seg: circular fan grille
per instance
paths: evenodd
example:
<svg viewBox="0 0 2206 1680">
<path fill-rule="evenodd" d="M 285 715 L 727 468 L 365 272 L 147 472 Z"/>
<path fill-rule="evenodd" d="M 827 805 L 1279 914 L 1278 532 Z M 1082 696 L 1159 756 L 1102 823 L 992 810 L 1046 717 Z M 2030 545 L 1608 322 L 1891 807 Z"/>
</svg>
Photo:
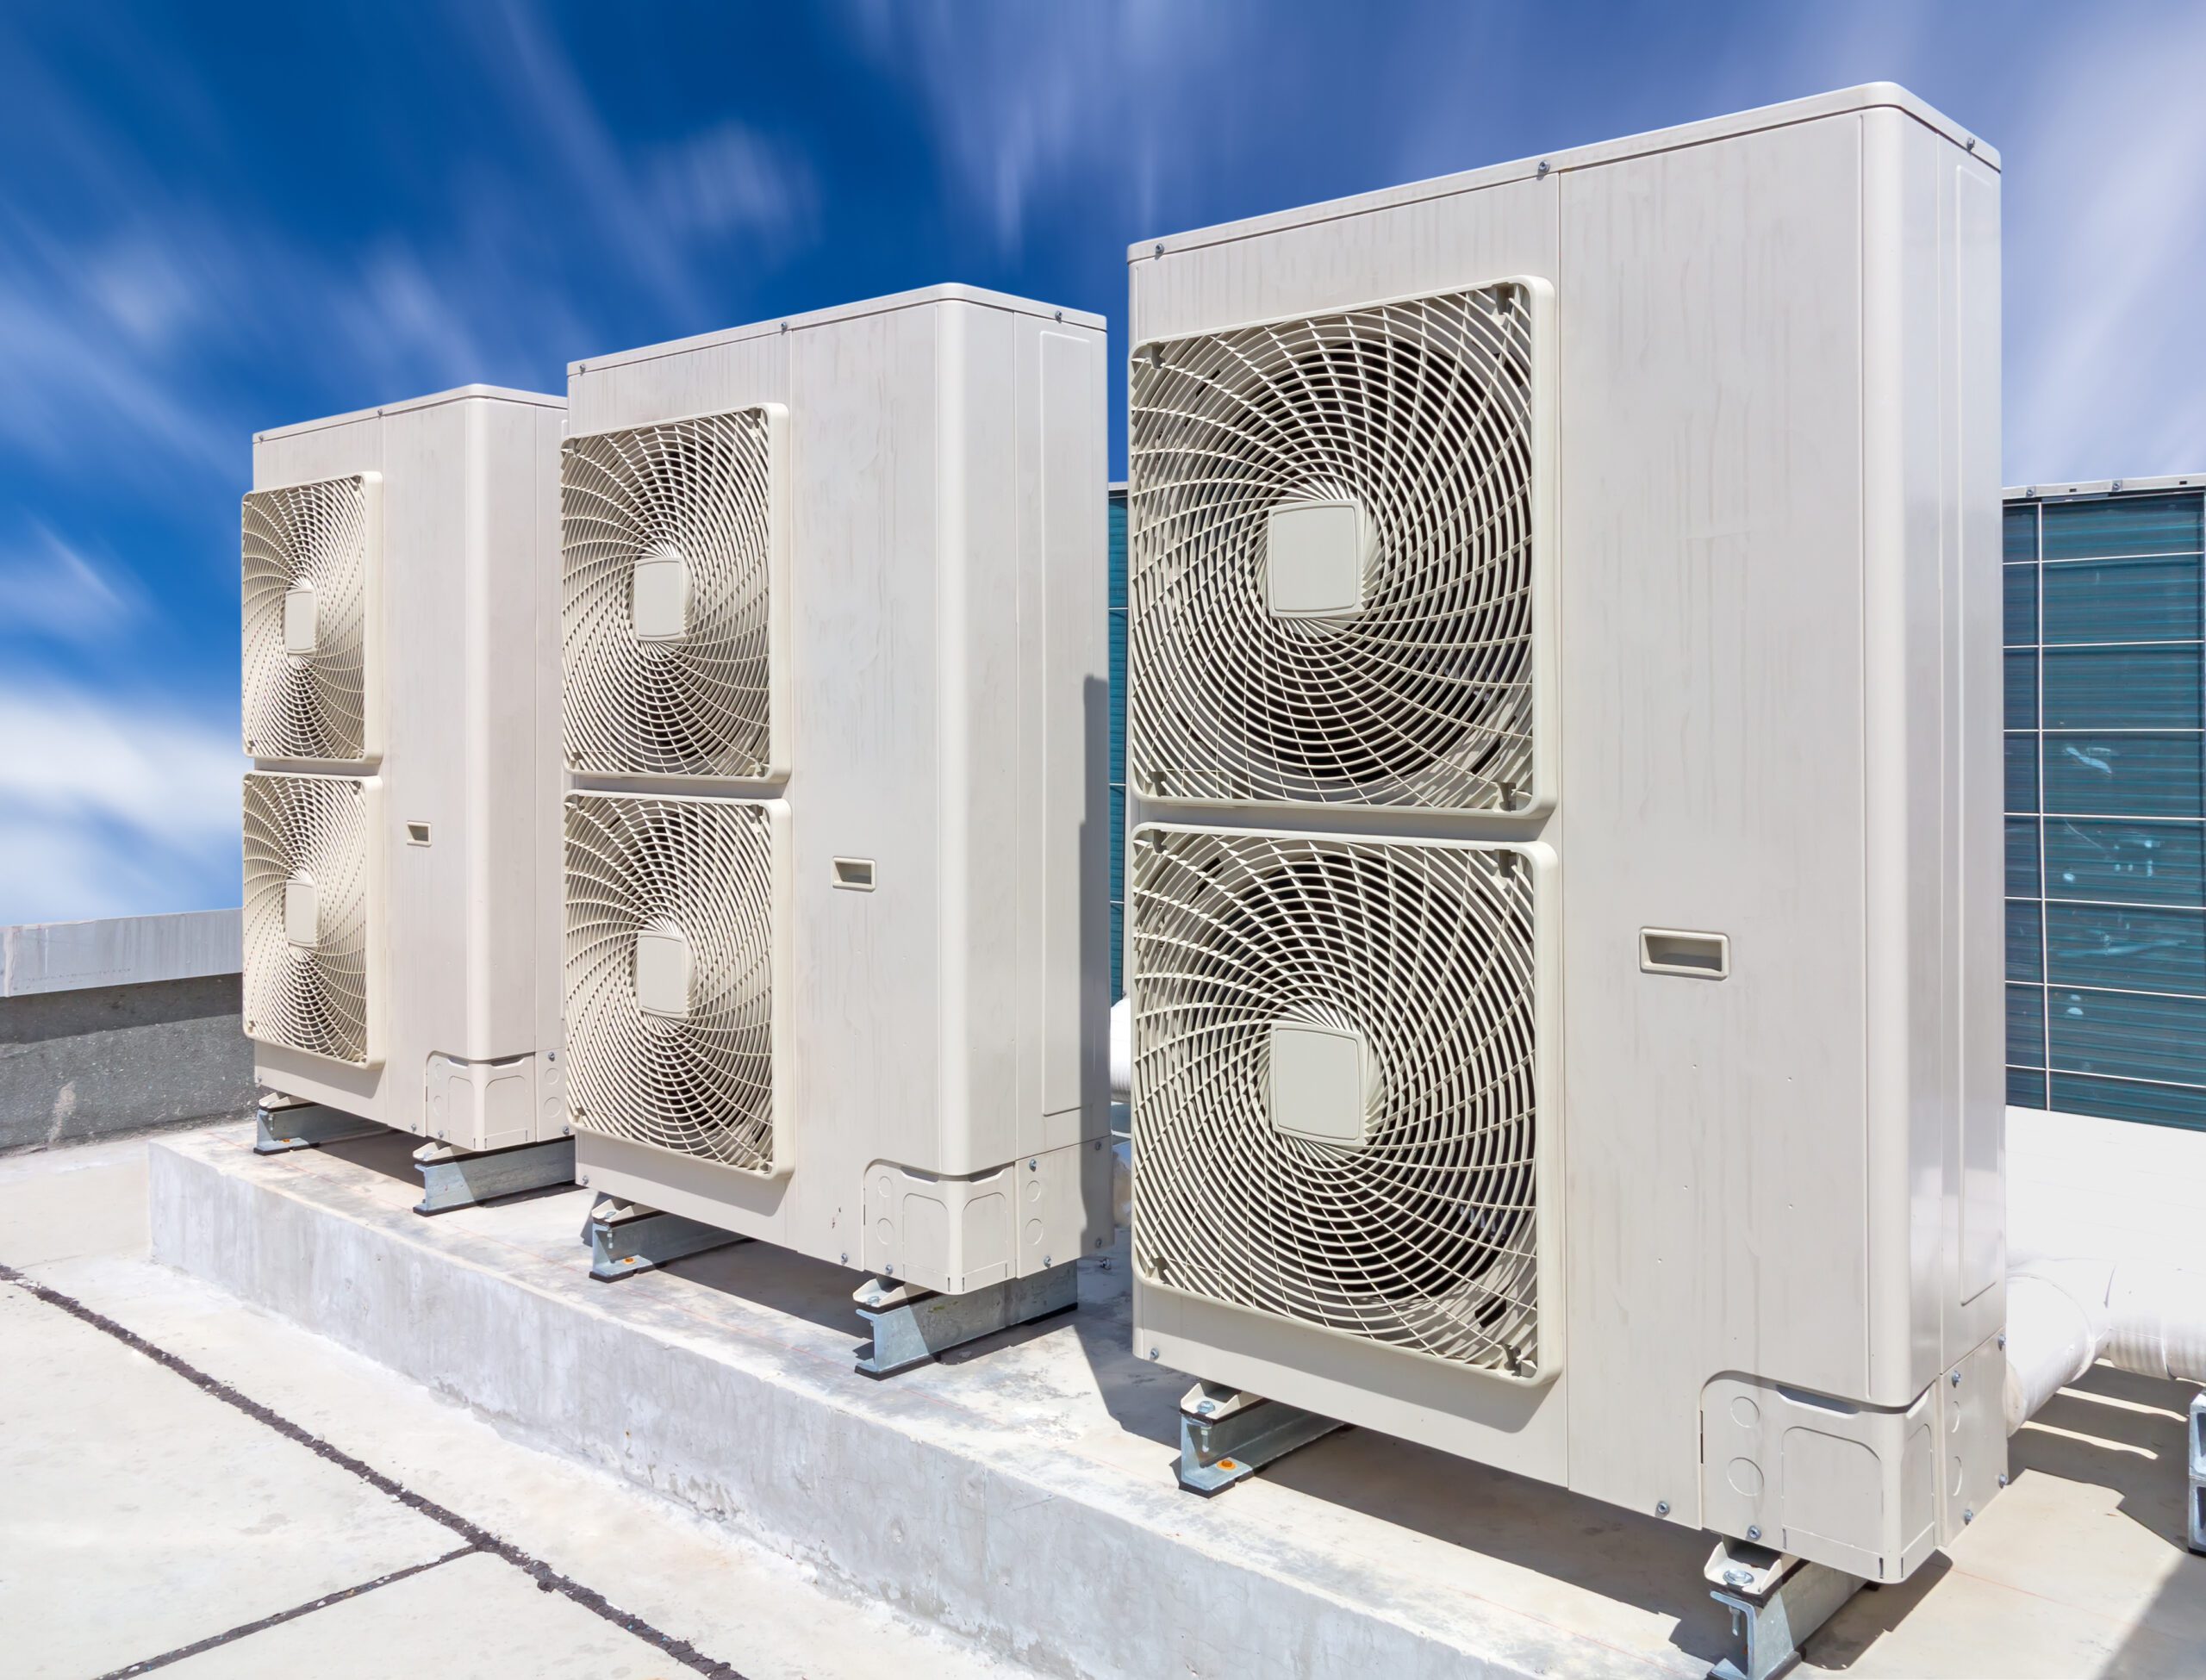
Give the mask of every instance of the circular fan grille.
<svg viewBox="0 0 2206 1680">
<path fill-rule="evenodd" d="M 575 769 L 615 774 L 758 777 L 771 767 L 770 432 L 764 412 L 750 410 L 569 440 L 564 452 L 561 490 L 567 758 Z M 684 633 L 664 640 L 637 636 L 630 596 L 639 559 L 678 558 L 687 571 L 688 600 Z"/>
<path fill-rule="evenodd" d="M 1134 1254 L 1146 1277 L 1179 1290 L 1522 1378 L 1538 1373 L 1532 874 L 1522 856 L 1505 849 L 1148 830 L 1137 837 L 1134 897 Z M 1284 1024 L 1360 1036 L 1372 1065 L 1360 1142 L 1328 1142 L 1276 1130 L 1269 1106 L 1272 1033 Z"/>
<path fill-rule="evenodd" d="M 242 501 L 243 695 L 244 744 L 248 755 L 265 757 L 355 762 L 366 756 L 367 607 L 370 528 L 367 482 L 358 476 L 247 495 Z M 314 645 L 312 652 L 293 653 L 285 650 L 286 597 L 302 586 L 313 590 Z"/>
<path fill-rule="evenodd" d="M 372 839 L 365 784 L 348 778 L 254 773 L 245 776 L 243 824 L 243 1010 L 247 1036 L 361 1067 L 371 1061 L 369 849 Z M 290 943 L 287 921 L 287 889 L 294 880 L 310 884 L 316 905 L 316 941 L 311 947 Z"/>
<path fill-rule="evenodd" d="M 572 794 L 566 810 L 566 1007 L 570 1104 L 577 1126 L 756 1172 L 771 1171 L 773 1158 L 773 815 L 767 806 L 734 801 Z M 677 935 L 686 946 L 689 968 L 687 1019 L 646 1012 L 638 1003 L 636 974 L 639 935 Z"/>
<path fill-rule="evenodd" d="M 1131 754 L 1141 788 L 1155 797 L 1231 801 L 1346 802 L 1454 809 L 1511 808 L 1527 800 L 1532 772 L 1531 324 L 1526 289 L 1511 284 L 1175 342 L 1137 360 L 1131 376 L 1130 527 Z M 1349 504 L 1367 534 L 1360 608 L 1338 619 L 1274 617 L 1266 580 L 1268 521 L 1275 507 L 1306 501 Z"/>
</svg>

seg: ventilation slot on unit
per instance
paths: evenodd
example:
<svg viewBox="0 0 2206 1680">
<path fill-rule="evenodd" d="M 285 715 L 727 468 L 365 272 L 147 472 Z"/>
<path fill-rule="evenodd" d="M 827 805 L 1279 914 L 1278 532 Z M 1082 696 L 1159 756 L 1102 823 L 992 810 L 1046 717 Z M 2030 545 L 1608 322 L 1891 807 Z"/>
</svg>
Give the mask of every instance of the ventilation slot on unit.
<svg viewBox="0 0 2206 1680">
<path fill-rule="evenodd" d="M 379 476 L 363 475 L 250 494 L 242 499 L 243 715 L 245 750 L 261 759 L 358 762 L 373 756 L 377 745 L 371 725 L 373 569 L 377 565 Z"/>
<path fill-rule="evenodd" d="M 1130 513 L 1131 760 L 1140 790 L 1155 798 L 1212 802 L 1341 803 L 1511 811 L 1529 806 L 1534 784 L 1535 383 L 1534 289 L 1516 283 L 1162 344 L 1136 358 L 1131 379 Z"/>
<path fill-rule="evenodd" d="M 566 908 L 565 996 L 570 1106 L 576 1127 L 759 1173 L 776 1171 L 775 1025 L 776 873 L 782 869 L 786 810 L 780 803 L 579 793 L 569 796 L 565 812 Z"/>
<path fill-rule="evenodd" d="M 1536 1159 L 1539 1123 L 1535 1062 L 1535 874 L 1523 854 L 1507 848 L 1144 829 L 1136 834 L 1130 908 L 1137 986 L 1134 1101 L 1136 1261 L 1151 1283 L 1524 1380 L 1542 1376 Z"/>
<path fill-rule="evenodd" d="M 768 407 L 568 440 L 563 451 L 561 525 L 567 758 L 572 768 L 587 773 L 757 779 L 779 774 L 775 698 L 782 521 L 775 515 L 782 411 Z"/>
<path fill-rule="evenodd" d="M 360 1067 L 379 1059 L 373 1036 L 372 918 L 377 913 L 371 882 L 375 781 L 353 778 L 252 773 L 244 779 L 243 1011 L 248 1036 Z"/>
</svg>

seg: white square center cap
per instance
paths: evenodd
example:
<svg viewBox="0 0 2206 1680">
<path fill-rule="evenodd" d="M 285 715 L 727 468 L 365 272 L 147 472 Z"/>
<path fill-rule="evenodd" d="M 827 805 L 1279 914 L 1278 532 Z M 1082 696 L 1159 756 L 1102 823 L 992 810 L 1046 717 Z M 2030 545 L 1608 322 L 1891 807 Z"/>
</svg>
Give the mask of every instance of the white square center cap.
<svg viewBox="0 0 2206 1680">
<path fill-rule="evenodd" d="M 1274 1022 L 1270 1029 L 1268 1105 L 1271 1125 L 1279 1133 L 1343 1147 L 1360 1147 L 1366 1140 L 1369 1054 L 1361 1033 L 1306 1023 Z"/>
<path fill-rule="evenodd" d="M 1362 612 L 1363 579 L 1370 538 L 1362 509 L 1349 500 L 1307 500 L 1283 502 L 1269 510 L 1266 535 L 1266 577 L 1268 606 L 1274 617 L 1328 619 L 1352 619 Z"/>
<path fill-rule="evenodd" d="M 296 877 L 285 881 L 284 905 L 286 942 L 295 947 L 310 951 L 319 945 L 318 893 L 315 883 L 309 878 Z"/>
<path fill-rule="evenodd" d="M 645 930 L 636 936 L 633 965 L 633 982 L 637 1006 L 642 1013 L 666 1019 L 687 1020 L 691 1013 L 691 951 L 686 936 L 677 930 Z"/>
</svg>

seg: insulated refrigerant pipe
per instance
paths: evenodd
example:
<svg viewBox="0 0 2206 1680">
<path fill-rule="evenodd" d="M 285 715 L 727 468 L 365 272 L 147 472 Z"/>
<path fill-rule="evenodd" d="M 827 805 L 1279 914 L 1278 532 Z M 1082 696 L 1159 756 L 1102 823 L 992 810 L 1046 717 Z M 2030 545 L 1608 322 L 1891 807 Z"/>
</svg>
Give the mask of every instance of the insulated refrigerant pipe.
<svg viewBox="0 0 2206 1680">
<path fill-rule="evenodd" d="M 2206 1273 L 2133 1260 L 2041 1258 L 2010 1272 L 2007 1295 L 2008 1333 L 2004 1406 L 2007 1431 L 2012 1434 L 2061 1387 L 2077 1379 L 2099 1359 L 2134 1373 L 2197 1384 L 2206 1383 Z"/>
</svg>

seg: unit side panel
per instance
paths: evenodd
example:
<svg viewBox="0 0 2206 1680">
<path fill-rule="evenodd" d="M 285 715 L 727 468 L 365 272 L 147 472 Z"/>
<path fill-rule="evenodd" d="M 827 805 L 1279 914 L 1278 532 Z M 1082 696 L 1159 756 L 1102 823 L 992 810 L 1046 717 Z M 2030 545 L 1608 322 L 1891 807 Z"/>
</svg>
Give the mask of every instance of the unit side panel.
<svg viewBox="0 0 2206 1680">
<path fill-rule="evenodd" d="M 938 499 L 936 342 L 933 311 L 899 310 L 792 333 L 792 673 L 796 745 L 788 795 L 792 814 L 791 912 L 796 917 L 790 1035 L 798 1131 L 788 1241 L 820 1254 L 839 1229 L 845 1247 L 865 1165 L 878 1157 L 932 1171 L 934 1151 L 942 1088 L 936 910 L 944 852 L 938 831 L 937 544 L 957 526 Z M 871 890 L 837 886 L 837 858 L 872 864 Z"/>
<path fill-rule="evenodd" d="M 1343 220 L 1324 221 L 1181 254 L 1136 260 L 1130 265 L 1131 351 L 1145 342 L 1454 289 L 1514 275 L 1554 278 L 1558 176 L 1511 182 L 1463 195 L 1404 204 Z"/>
<path fill-rule="evenodd" d="M 538 713 L 542 579 L 557 565 L 556 549 L 543 549 L 543 409 L 488 401 L 464 405 L 479 443 L 477 495 L 469 510 L 470 560 L 464 636 L 452 653 L 464 660 L 468 710 L 469 996 L 462 1042 L 435 1047 L 472 1061 L 515 1056 L 546 1048 L 539 1030 L 537 974 L 557 965 L 538 944 L 545 901 L 557 893 L 556 877 L 539 867 L 545 825 L 558 795 L 548 780 Z M 556 474 L 556 442 L 549 464 Z"/>
<path fill-rule="evenodd" d="M 1996 177 L 1963 152 L 1892 111 L 1864 115 L 1866 420 L 1865 666 L 1869 780 L 1866 808 L 1870 1379 L 1863 1398 L 1902 1406 L 2001 1324 L 1997 1298 L 1963 1308 L 2004 1274 L 1999 1141 L 2003 1129 L 2000 792 L 2001 681 L 1998 619 Z M 1991 295 L 1968 292 L 1969 275 L 1989 271 Z M 1966 1195 L 1972 1178 L 1979 1198 L 1972 1236 Z"/>
<path fill-rule="evenodd" d="M 532 851 L 539 879 L 545 884 L 535 920 L 534 1003 L 539 1044 L 560 1050 L 564 958 L 564 841 L 561 806 L 564 781 L 561 709 L 560 445 L 565 430 L 563 410 L 538 410 L 532 498 L 534 553 L 529 586 L 534 620 L 532 675 L 535 703 L 533 747 L 538 807 Z M 564 1126 L 555 1074 L 538 1105 L 547 1135 L 557 1135 Z"/>
<path fill-rule="evenodd" d="M 586 361 L 570 378 L 567 432 L 573 436 L 625 429 L 765 402 L 790 402 L 792 333 L 745 339 L 592 370 Z"/>
<path fill-rule="evenodd" d="M 1558 288 L 1561 370 L 1561 800 L 1571 823 L 1563 903 L 1571 1359 L 1571 1485 L 1623 1504 L 1691 1516 L 1698 1476 L 1698 1396 L 1708 1377 L 1731 1369 L 1837 1396 L 1859 1395 L 1865 1380 L 1861 1042 L 1860 271 L 1859 122 L 1845 117 L 1563 175 Z M 1648 927 L 1722 933 L 1730 940 L 1725 980 L 1642 971 L 1641 934 Z"/>
<path fill-rule="evenodd" d="M 470 969 L 470 896 L 476 886 L 478 812 L 469 797 L 469 760 L 481 750 L 479 713 L 470 712 L 468 642 L 480 592 L 481 403 L 460 401 L 402 412 L 384 419 L 387 638 L 389 746 L 383 804 L 392 966 L 390 1107 L 383 1123 L 417 1131 L 427 1127 L 422 1087 L 431 1053 L 467 1054 L 454 1040 L 464 1033 L 477 983 Z M 431 844 L 408 844 L 408 825 L 427 824 Z"/>
<path fill-rule="evenodd" d="M 1041 1055 L 1040 1136 L 1023 1147 L 1049 1148 L 1106 1130 L 1109 981 L 1109 857 L 1106 507 L 1094 488 L 1106 479 L 1104 339 L 1101 334 L 1038 327 L 1039 505 L 1036 538 L 1026 544 L 1040 607 L 1031 615 L 1046 624 L 1039 694 L 1033 710 L 1046 729 L 1043 781 L 1029 804 L 1041 825 L 1041 844 L 1031 852 L 1041 871 L 1039 996 L 1044 1014 L 1038 1034 L 1026 1040 Z"/>
<path fill-rule="evenodd" d="M 1041 768 L 1032 712 L 1038 706 L 1041 621 L 1026 594 L 1029 557 L 1021 548 L 1038 468 L 1030 443 L 1036 423 L 1031 382 L 1021 375 L 1032 336 L 1019 316 L 949 302 L 934 308 L 941 368 L 939 439 L 945 497 L 957 499 L 938 554 L 939 619 L 937 650 L 941 865 L 941 948 L 937 957 L 943 1037 L 942 1096 L 933 1160 L 944 1173 L 971 1173 L 1003 1165 L 1020 1148 L 1021 1060 L 1037 1017 L 1032 974 L 1022 972 L 1022 931 L 1035 920 L 1034 884 L 1021 815 L 1038 797 Z"/>
<path fill-rule="evenodd" d="M 1959 775 L 1947 778 L 1960 801 L 1959 988 L 1961 997 L 1959 1284 L 1960 1313 L 1950 1315 L 1942 1361 L 1948 1366 L 2004 1325 L 2007 1266 L 2003 980 L 2003 889 L 2001 501 L 2001 214 L 1998 175 L 1986 165 L 1941 146 L 1935 150 L 1954 190 L 1957 336 L 1955 471 L 1948 494 L 1958 504 L 1961 660 Z"/>
</svg>

